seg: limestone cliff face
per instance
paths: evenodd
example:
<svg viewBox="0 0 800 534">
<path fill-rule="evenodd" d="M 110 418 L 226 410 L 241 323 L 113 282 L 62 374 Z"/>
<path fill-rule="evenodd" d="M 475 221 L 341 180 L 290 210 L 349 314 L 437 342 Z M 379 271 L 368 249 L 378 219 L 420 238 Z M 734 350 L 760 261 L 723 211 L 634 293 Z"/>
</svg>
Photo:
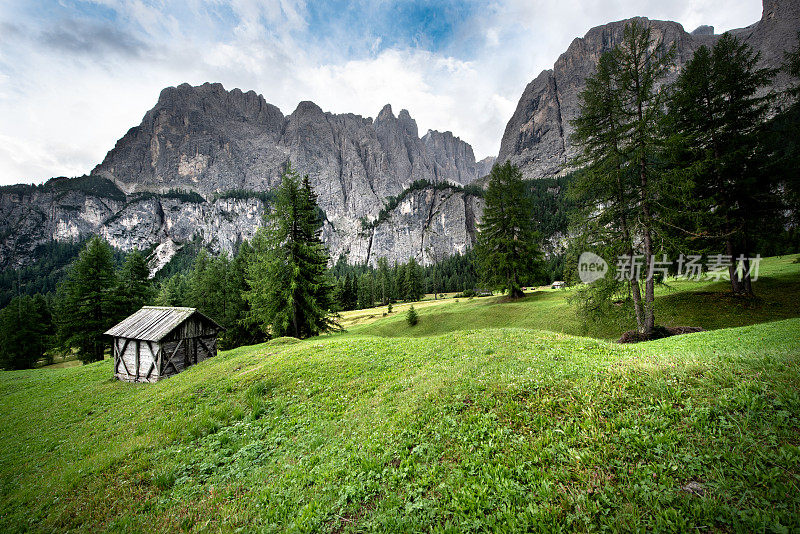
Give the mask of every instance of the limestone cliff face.
<svg viewBox="0 0 800 534">
<path fill-rule="evenodd" d="M 70 186 L 70 180 L 60 179 L 41 187 L 16 186 L 0 189 L 0 230 L 0 265 L 22 265 L 35 259 L 35 247 L 49 240 L 75 240 L 97 232 L 122 250 L 155 248 L 152 267 L 162 266 L 183 244 L 197 240 L 214 252 L 231 251 L 239 241 L 250 238 L 260 223 L 265 205 L 247 192 L 264 192 L 276 187 L 288 162 L 309 178 L 327 218 L 322 234 L 334 259 L 343 253 L 350 262 L 376 262 L 379 257 L 403 261 L 414 255 L 424 263 L 467 249 L 474 239 L 474 213 L 480 213 L 479 201 L 455 188 L 451 190 L 452 201 L 442 206 L 434 194 L 419 198 L 413 217 L 395 210 L 365 233 L 362 228 L 376 219 L 389 198 L 401 195 L 414 181 L 425 180 L 435 184 L 467 185 L 483 175 L 488 160 L 477 164 L 471 146 L 449 132 L 430 131 L 420 139 L 416 122 L 405 109 L 396 116 L 387 104 L 374 120 L 351 114 L 328 114 L 312 102 L 303 102 L 288 116 L 253 92 L 227 91 L 218 83 L 193 87 L 187 84 L 163 90 L 155 107 L 146 113 L 140 125 L 129 130 L 84 182 L 102 187 L 104 194 Z M 396 234 L 399 216 L 412 234 L 424 237 L 425 247 L 414 241 L 381 237 Z M 200 193 L 192 201 L 174 194 L 176 190 Z M 440 219 L 432 222 L 426 217 L 435 212 Z M 466 217 L 466 204 L 470 205 L 470 217 Z"/>
<path fill-rule="evenodd" d="M 111 196 L 80 190 L 60 191 L 48 184 L 42 187 L 15 186 L 16 191 L 0 190 L 0 263 L 4 267 L 17 267 L 31 262 L 35 257 L 37 247 L 51 241 L 76 241 L 97 233 L 113 246 L 124 251 L 158 249 L 159 254 L 153 254 L 151 265 L 155 271 L 161 267 L 185 244 L 198 239 L 213 252 L 233 251 L 237 243 L 252 237 L 261 221 L 264 207 L 261 201 L 256 199 L 221 199 L 208 202 L 198 202 L 147 194 Z"/>
<path fill-rule="evenodd" d="M 35 260 L 37 246 L 52 240 L 65 241 L 78 239 L 93 232 L 108 218 L 124 206 L 124 199 L 93 196 L 75 191 L 58 191 L 51 188 L 24 186 L 17 186 L 12 189 L 4 187 L 0 192 L 0 267 L 16 267 L 30 263 Z"/>
<path fill-rule="evenodd" d="M 579 114 L 579 95 L 585 86 L 585 79 L 591 75 L 600 56 L 620 42 L 625 25 L 633 18 L 593 28 L 582 38 L 576 38 L 556 62 L 552 70 L 544 71 L 527 85 L 519 101 L 516 109 L 505 129 L 498 158 L 499 162 L 510 161 L 520 167 L 525 177 L 531 179 L 554 175 L 564 170 L 576 153 L 576 149 L 569 140 L 573 130 L 571 123 Z M 783 52 L 796 44 L 797 29 L 800 25 L 800 3 L 795 0 L 765 0 L 762 19 L 749 27 L 731 31 L 762 54 L 761 61 L 763 66 L 778 67 L 783 60 Z M 688 34 L 679 23 L 638 18 L 651 27 L 653 37 L 668 45 L 675 44 L 677 68 L 666 77 L 665 84 L 674 81 L 683 65 L 691 59 L 695 51 L 702 45 L 712 46 L 718 37 L 710 26 L 703 26 Z M 782 73 L 774 80 L 774 88 L 780 90 L 786 87 L 790 80 Z"/>
<path fill-rule="evenodd" d="M 4 268 L 22 266 L 35 260 L 37 248 L 51 241 L 76 241 L 97 233 L 115 247 L 127 251 L 137 249 L 151 251 L 149 262 L 153 272 L 160 270 L 185 244 L 199 242 L 213 253 L 234 252 L 240 242 L 251 239 L 262 222 L 266 205 L 258 198 L 220 198 L 205 200 L 199 197 L 188 199 L 180 195 L 141 193 L 124 194 L 120 189 L 113 194 L 85 189 L 63 190 L 56 186 L 70 183 L 62 180 L 39 186 L 16 186 L 0 189 L 0 263 Z M 454 187 L 426 188 L 407 193 L 396 207 L 374 224 L 365 226 L 361 220 L 340 219 L 336 224 L 327 219 L 323 226 L 323 237 L 334 259 L 343 254 L 352 262 L 375 264 L 380 257 L 404 262 L 412 256 L 424 264 L 464 251 L 475 242 L 475 223 L 482 211 L 482 201 Z M 94 181 L 108 182 L 106 189 L 115 187 L 105 179 L 94 177 Z"/>
<path fill-rule="evenodd" d="M 387 219 L 368 232 L 369 246 L 367 256 L 360 258 L 372 264 L 380 257 L 392 257 L 392 251 L 401 250 L 406 252 L 405 257 L 414 257 L 424 265 L 434 263 L 456 253 L 462 254 L 474 245 L 476 221 L 480 219 L 483 209 L 483 201 L 477 198 L 452 189 L 440 189 L 426 188 L 407 195 L 391 213 Z"/>
<path fill-rule="evenodd" d="M 441 132 L 430 130 L 422 137 L 421 142 L 432 159 L 433 171 L 437 182 L 448 182 L 462 184 L 467 184 L 483 176 L 481 163 L 475 161 L 474 153 L 471 146 L 449 132 Z"/>
</svg>

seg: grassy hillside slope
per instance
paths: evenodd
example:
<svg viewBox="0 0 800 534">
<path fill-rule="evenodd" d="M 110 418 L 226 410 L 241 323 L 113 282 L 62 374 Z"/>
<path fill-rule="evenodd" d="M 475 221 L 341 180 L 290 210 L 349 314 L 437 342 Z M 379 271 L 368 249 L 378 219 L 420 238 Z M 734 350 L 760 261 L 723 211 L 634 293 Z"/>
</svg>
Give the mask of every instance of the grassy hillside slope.
<svg viewBox="0 0 800 534">
<path fill-rule="evenodd" d="M 576 309 L 567 301 L 572 294 L 571 289 L 555 290 L 542 288 L 515 302 L 503 302 L 503 298 L 448 299 L 437 302 L 426 302 L 415 306 L 420 316 L 420 323 L 414 327 L 407 326 L 403 315 L 407 305 L 395 306 L 396 312 L 383 319 L 385 307 L 343 313 L 350 333 L 393 337 L 426 336 L 461 330 L 512 326 L 608 339 L 618 339 L 623 331 L 636 329 L 631 310 L 621 308 L 614 314 L 601 321 L 592 321 L 587 324 L 576 313 Z M 731 296 L 729 282 L 716 282 L 708 280 L 699 282 L 671 279 L 656 291 L 656 322 L 666 326 L 699 326 L 709 330 L 737 326 L 743 326 L 800 316 L 800 263 L 796 263 L 800 255 L 788 255 L 783 257 L 763 258 L 758 280 L 754 285 L 756 299 Z"/>
<path fill-rule="evenodd" d="M 416 339 L 339 336 L 296 343 L 276 342 L 229 351 L 156 385 L 113 382 L 109 361 L 75 368 L 0 373 L 0 531 L 161 531 L 363 531 L 582 531 L 608 529 L 688 530 L 700 526 L 724 530 L 800 530 L 800 318 L 685 336 L 632 346 L 526 329 L 467 330 Z"/>
</svg>

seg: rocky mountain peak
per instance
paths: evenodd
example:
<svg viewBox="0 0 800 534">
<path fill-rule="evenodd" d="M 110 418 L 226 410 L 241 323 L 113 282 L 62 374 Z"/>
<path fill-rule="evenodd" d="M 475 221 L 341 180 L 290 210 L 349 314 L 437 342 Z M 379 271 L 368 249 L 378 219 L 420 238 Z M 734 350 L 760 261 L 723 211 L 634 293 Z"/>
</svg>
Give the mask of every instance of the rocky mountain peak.
<svg viewBox="0 0 800 534">
<path fill-rule="evenodd" d="M 298 105 L 295 110 L 292 114 L 294 116 L 317 116 L 324 115 L 324 111 L 315 103 L 311 101 L 301 101 Z"/>
<path fill-rule="evenodd" d="M 380 111 L 376 118 L 376 122 L 380 121 L 393 120 L 395 119 L 392 108 L 391 104 L 387 103 Z"/>
<path fill-rule="evenodd" d="M 403 130 L 407 135 L 415 138 L 419 137 L 417 124 L 415 120 L 411 117 L 409 113 L 406 109 L 402 109 L 398 116 L 398 122 Z"/>
<path fill-rule="evenodd" d="M 693 36 L 708 35 L 712 36 L 716 34 L 715 33 L 714 26 L 706 25 L 701 25 L 691 32 L 692 37 Z"/>
</svg>

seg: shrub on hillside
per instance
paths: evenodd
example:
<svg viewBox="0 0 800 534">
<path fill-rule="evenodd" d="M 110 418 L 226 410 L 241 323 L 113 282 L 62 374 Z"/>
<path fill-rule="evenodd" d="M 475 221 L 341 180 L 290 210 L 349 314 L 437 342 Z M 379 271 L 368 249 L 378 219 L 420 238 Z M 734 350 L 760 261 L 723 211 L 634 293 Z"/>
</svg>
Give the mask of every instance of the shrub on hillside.
<svg viewBox="0 0 800 534">
<path fill-rule="evenodd" d="M 413 305 L 413 303 L 408 310 L 406 316 L 406 320 L 409 326 L 415 326 L 418 322 L 418 315 Z"/>
</svg>

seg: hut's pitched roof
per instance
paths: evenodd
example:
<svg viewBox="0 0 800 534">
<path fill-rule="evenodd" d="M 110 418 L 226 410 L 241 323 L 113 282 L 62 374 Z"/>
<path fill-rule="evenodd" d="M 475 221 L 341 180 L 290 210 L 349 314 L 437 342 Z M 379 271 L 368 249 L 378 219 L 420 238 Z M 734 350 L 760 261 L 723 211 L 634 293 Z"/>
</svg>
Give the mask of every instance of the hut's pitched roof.
<svg viewBox="0 0 800 534">
<path fill-rule="evenodd" d="M 110 336 L 156 342 L 160 341 L 182 323 L 195 314 L 222 330 L 220 325 L 194 308 L 184 307 L 171 307 L 145 306 L 104 333 Z"/>
</svg>

